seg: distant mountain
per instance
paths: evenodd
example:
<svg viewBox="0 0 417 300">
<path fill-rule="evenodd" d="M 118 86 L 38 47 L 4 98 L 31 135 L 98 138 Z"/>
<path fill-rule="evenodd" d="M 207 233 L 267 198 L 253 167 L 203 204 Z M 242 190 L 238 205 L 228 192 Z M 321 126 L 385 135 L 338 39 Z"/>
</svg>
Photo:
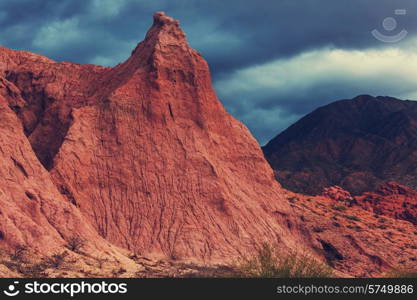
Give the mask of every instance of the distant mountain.
<svg viewBox="0 0 417 300">
<path fill-rule="evenodd" d="M 355 195 L 374 190 L 383 183 L 389 181 L 394 181 L 413 188 L 417 188 L 417 101 L 401 100 L 389 97 L 374 97 L 367 95 L 362 95 L 350 100 L 341 100 L 319 108 L 304 117 L 273 139 L 263 148 L 265 156 L 276 172 L 276 177 L 283 186 L 293 191 L 311 194 L 320 194 L 324 187 L 338 185 Z"/>
</svg>

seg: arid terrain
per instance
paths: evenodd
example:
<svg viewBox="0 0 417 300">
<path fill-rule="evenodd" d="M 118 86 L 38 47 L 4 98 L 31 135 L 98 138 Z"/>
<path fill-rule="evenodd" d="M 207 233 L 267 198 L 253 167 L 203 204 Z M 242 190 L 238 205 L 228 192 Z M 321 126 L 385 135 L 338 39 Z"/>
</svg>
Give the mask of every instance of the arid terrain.
<svg viewBox="0 0 417 300">
<path fill-rule="evenodd" d="M 352 157 L 356 149 L 367 161 L 383 148 L 389 155 L 377 158 L 385 163 L 381 177 L 371 183 L 358 178 L 369 178 L 378 161 L 367 167 L 370 171 L 361 177 L 354 176 L 356 165 L 346 174 L 352 181 L 328 179 L 338 177 L 332 172 L 325 176 L 327 163 L 317 166 L 307 160 L 314 151 L 326 157 L 338 152 L 338 140 L 333 141 L 333 133 L 317 135 L 318 145 L 299 154 L 308 142 L 290 143 L 282 149 L 273 143 L 264 150 L 275 171 L 269 165 L 262 150 L 247 128 L 227 113 L 213 90 L 208 65 L 200 53 L 190 48 L 177 20 L 158 11 L 144 40 L 140 42 L 126 61 L 112 68 L 55 61 L 33 53 L 0 47 L 0 243 L 0 277 L 243 277 L 264 273 L 245 273 L 244 264 L 267 244 L 280 254 L 302 252 L 319 264 L 330 268 L 332 276 L 349 277 L 385 276 L 394 270 L 413 272 L 417 269 L 417 192 L 413 189 L 415 181 L 415 114 L 404 116 L 396 110 L 399 119 L 409 122 L 396 130 L 388 126 L 372 136 L 364 133 L 350 144 Z M 411 105 L 401 100 L 360 98 L 357 105 L 370 101 L 387 102 L 390 108 Z M 294 125 L 300 139 L 309 132 L 304 126 Z M 282 174 L 281 164 L 275 165 L 275 159 L 292 165 Z M 361 188 L 352 191 L 345 186 L 347 181 Z M 389 134 L 390 143 L 380 142 L 382 134 Z M 281 187 L 281 179 L 286 187 L 302 187 L 294 192 Z M 314 131 L 307 140 L 316 142 Z M 343 131 L 342 140 L 351 134 Z M 399 153 L 392 143 L 403 149 Z M 317 120 L 327 120 L 322 115 Z M 310 186 L 315 196 L 310 196 Z"/>
</svg>

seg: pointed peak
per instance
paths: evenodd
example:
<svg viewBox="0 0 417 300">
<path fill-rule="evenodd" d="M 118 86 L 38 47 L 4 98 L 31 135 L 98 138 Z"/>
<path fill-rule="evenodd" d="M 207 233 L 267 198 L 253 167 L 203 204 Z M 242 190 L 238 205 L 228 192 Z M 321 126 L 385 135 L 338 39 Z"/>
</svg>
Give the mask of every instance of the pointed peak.
<svg viewBox="0 0 417 300">
<path fill-rule="evenodd" d="M 161 11 L 157 12 L 155 12 L 153 16 L 154 21 L 154 25 L 159 25 L 172 24 L 178 26 L 179 26 L 180 22 L 177 20 L 173 18 L 166 15 L 165 12 Z"/>
<path fill-rule="evenodd" d="M 156 12 L 153 16 L 153 23 L 147 34 L 146 38 L 155 38 L 160 39 L 160 35 L 166 35 L 174 37 L 177 39 L 185 39 L 185 35 L 182 31 L 179 26 L 180 22 L 173 18 L 168 16 L 163 12 Z"/>
<path fill-rule="evenodd" d="M 166 15 L 165 12 L 156 12 L 153 16 L 153 23 L 151 27 L 148 31 L 146 35 L 145 40 L 138 44 L 138 46 L 133 50 L 132 55 L 138 52 L 142 48 L 153 48 L 157 45 L 162 48 L 165 45 L 170 45 L 174 44 L 181 45 L 188 47 L 188 44 L 186 40 L 186 36 L 179 26 L 180 22 L 173 18 Z"/>
</svg>

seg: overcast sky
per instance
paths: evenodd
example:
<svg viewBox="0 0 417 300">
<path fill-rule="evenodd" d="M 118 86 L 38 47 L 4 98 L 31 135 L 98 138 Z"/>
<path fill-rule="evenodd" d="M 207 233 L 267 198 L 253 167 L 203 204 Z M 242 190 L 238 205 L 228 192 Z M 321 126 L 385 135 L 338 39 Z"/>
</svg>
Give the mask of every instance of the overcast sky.
<svg viewBox="0 0 417 300">
<path fill-rule="evenodd" d="M 417 0 L 211 0 L 41 0 L 1 0 L 0 5 L 0 44 L 6 47 L 27 50 L 48 56 L 56 60 L 99 64 L 111 66 L 123 61 L 130 55 L 131 51 L 144 36 L 152 21 L 153 12 L 163 10 L 169 15 L 179 19 L 192 47 L 200 51 L 209 63 L 217 93 L 229 112 L 246 124 L 262 145 L 303 115 L 322 105 L 341 99 L 354 97 L 360 94 L 385 95 L 417 100 Z M 407 31 L 407 36 L 396 43 L 387 43 L 376 39 L 371 33 L 374 29 L 391 39 L 399 37 Z"/>
</svg>

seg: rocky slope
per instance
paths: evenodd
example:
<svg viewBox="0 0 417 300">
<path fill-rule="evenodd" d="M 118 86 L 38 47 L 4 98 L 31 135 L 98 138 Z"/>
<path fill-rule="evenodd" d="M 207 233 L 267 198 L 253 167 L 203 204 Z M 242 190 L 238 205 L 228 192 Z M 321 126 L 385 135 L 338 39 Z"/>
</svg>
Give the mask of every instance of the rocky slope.
<svg viewBox="0 0 417 300">
<path fill-rule="evenodd" d="M 354 198 L 350 196 L 348 192 L 338 188 L 331 188 L 325 195 L 315 196 L 308 196 L 287 191 L 287 199 L 302 223 L 311 234 L 311 242 L 310 247 L 323 255 L 323 259 L 340 272 L 358 277 L 374 277 L 393 276 L 397 273 L 415 273 L 417 269 L 417 227 L 411 222 L 398 218 L 394 214 L 381 212 L 377 210 L 366 209 L 354 202 Z"/>
<path fill-rule="evenodd" d="M 276 172 L 276 177 L 283 186 L 294 191 L 310 194 L 321 194 L 324 187 L 338 185 L 355 195 L 374 190 L 384 182 L 393 181 L 412 188 L 417 188 L 417 101 L 404 101 L 387 97 L 375 97 L 364 95 L 350 100 L 342 100 L 319 108 L 301 119 L 268 143 L 263 149 L 266 157 Z"/>
<path fill-rule="evenodd" d="M 19 246 L 26 245 L 41 253 L 46 253 L 63 246 L 69 239 L 78 235 L 91 241 L 90 245 L 98 249 L 108 249 L 105 242 L 101 239 L 92 226 L 85 223 L 85 219 L 77 208 L 72 205 L 58 190 L 50 175 L 38 160 L 25 134 L 22 124 L 13 109 L 25 102 L 19 89 L 4 77 L 0 77 L 0 166 L 0 207 L 0 243 L 2 249 L 14 249 Z"/>
<path fill-rule="evenodd" d="M 412 224 L 417 225 L 417 191 L 407 187 L 398 184 L 394 182 L 389 182 L 382 185 L 374 192 L 367 192 L 361 195 L 355 196 L 351 196 L 349 192 L 339 187 L 335 187 L 325 188 L 324 195 L 332 199 L 342 202 L 349 206 L 358 206 L 364 209 L 372 212 L 377 215 L 389 216 L 396 219 L 400 219 L 411 222 Z"/>
<path fill-rule="evenodd" d="M 280 245 L 284 248 L 293 248 L 302 237 L 288 205 L 283 199 L 281 189 L 255 140 L 243 125 L 226 113 L 212 89 L 208 65 L 199 53 L 189 47 L 178 21 L 156 12 L 153 25 L 127 61 L 113 68 L 57 62 L 26 52 L 0 48 L 0 76 L 3 85 L 1 103 L 2 140 L 0 158 L 8 168 L 2 170 L 1 201 L 13 204 L 3 210 L 13 210 L 13 214 L 22 215 L 24 222 L 3 212 L 2 217 L 8 216 L 10 220 L 1 224 L 4 245 L 46 243 L 45 239 L 61 241 L 71 232 L 77 232 L 90 241 L 99 243 L 101 237 L 114 244 L 140 254 L 157 254 L 176 258 L 190 257 L 214 260 L 231 260 L 266 240 Z"/>
</svg>

